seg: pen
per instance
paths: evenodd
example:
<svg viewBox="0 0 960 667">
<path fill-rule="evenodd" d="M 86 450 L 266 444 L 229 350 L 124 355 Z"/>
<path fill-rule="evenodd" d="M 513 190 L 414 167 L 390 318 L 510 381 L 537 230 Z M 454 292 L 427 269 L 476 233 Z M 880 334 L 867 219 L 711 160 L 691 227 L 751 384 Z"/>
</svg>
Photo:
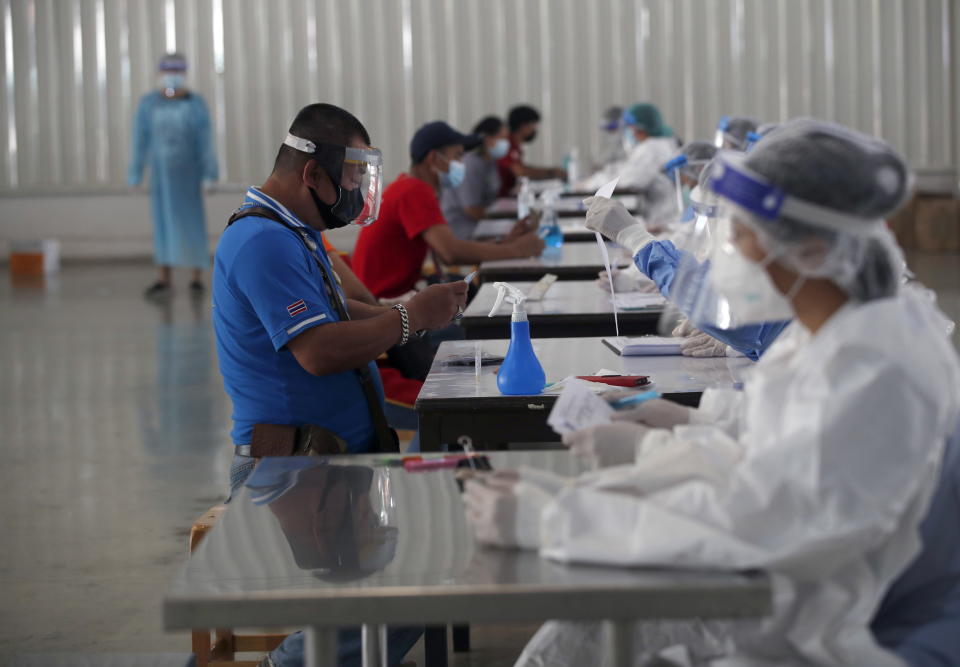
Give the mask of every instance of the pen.
<svg viewBox="0 0 960 667">
<path fill-rule="evenodd" d="M 466 276 L 463 280 L 465 284 L 469 285 L 477 274 L 476 270 Z M 454 321 L 458 321 L 462 319 L 463 315 L 463 311 L 461 308 L 454 318 Z"/>
<path fill-rule="evenodd" d="M 460 459 L 441 458 L 439 459 L 427 459 L 416 461 L 406 461 L 403 466 L 405 470 L 411 472 L 429 470 L 433 470 L 457 467 Z"/>
<path fill-rule="evenodd" d="M 622 398 L 614 401 L 610 404 L 614 409 L 618 410 L 634 406 L 642 403 L 648 400 L 660 397 L 659 392 L 652 390 L 649 391 Z"/>
</svg>

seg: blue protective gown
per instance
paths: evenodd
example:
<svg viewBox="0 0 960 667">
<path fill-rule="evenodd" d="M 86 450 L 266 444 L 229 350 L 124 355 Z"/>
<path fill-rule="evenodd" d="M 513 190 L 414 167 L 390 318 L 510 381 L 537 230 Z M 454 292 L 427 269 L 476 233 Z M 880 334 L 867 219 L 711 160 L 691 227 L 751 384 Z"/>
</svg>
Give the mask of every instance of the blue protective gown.
<svg viewBox="0 0 960 667">
<path fill-rule="evenodd" d="M 750 325 L 732 329 L 721 329 L 707 325 L 696 324 L 701 330 L 755 361 L 759 359 L 790 321 L 779 321 L 755 325 Z M 677 248 L 671 241 L 653 241 L 640 250 L 634 257 L 634 261 L 639 270 L 654 281 L 663 296 L 669 298 L 670 287 L 682 258 L 685 253 Z"/>
<path fill-rule="evenodd" d="M 157 90 L 144 96 L 139 105 L 134 122 L 128 178 L 129 185 L 140 185 L 148 160 L 151 174 L 151 205 L 154 225 L 155 261 L 157 265 L 205 268 L 210 263 L 202 193 L 202 181 L 215 181 L 218 177 L 218 168 L 212 140 L 210 119 L 205 102 L 199 95 L 191 93 L 181 98 L 166 98 Z"/>
<path fill-rule="evenodd" d="M 940 481 L 925 519 L 920 528 L 923 545 L 921 552 L 902 575 L 893 584 L 884 599 L 872 625 L 872 629 L 877 641 L 895 652 L 911 667 L 946 667 L 960 664 L 960 528 L 960 422 L 945 451 Z"/>
</svg>

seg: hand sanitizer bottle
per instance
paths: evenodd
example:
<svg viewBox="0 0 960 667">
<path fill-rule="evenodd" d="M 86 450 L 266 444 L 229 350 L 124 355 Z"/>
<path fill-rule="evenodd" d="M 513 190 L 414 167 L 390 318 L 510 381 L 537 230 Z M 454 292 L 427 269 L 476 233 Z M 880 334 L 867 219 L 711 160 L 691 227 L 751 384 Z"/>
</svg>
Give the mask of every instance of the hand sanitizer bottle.
<svg viewBox="0 0 960 667">
<path fill-rule="evenodd" d="M 546 378 L 543 369 L 534 352 L 530 336 L 529 323 L 523 306 L 526 296 L 517 288 L 505 282 L 495 282 L 494 287 L 500 291 L 489 316 L 494 316 L 499 309 L 504 300 L 514 305 L 511 320 L 511 336 L 508 351 L 498 373 L 497 382 L 499 390 L 505 395 L 538 395 L 544 390 Z"/>
</svg>

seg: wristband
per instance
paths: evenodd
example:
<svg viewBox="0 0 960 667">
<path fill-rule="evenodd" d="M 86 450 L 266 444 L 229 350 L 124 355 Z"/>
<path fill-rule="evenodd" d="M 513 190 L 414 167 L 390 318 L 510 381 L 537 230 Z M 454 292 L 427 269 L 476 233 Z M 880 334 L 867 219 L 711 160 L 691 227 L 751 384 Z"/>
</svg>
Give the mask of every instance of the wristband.
<svg viewBox="0 0 960 667">
<path fill-rule="evenodd" d="M 401 304 L 397 304 L 391 307 L 400 313 L 401 319 L 401 326 L 402 332 L 401 339 L 398 345 L 403 346 L 408 342 L 410 335 L 409 319 L 407 310 L 405 306 Z"/>
</svg>

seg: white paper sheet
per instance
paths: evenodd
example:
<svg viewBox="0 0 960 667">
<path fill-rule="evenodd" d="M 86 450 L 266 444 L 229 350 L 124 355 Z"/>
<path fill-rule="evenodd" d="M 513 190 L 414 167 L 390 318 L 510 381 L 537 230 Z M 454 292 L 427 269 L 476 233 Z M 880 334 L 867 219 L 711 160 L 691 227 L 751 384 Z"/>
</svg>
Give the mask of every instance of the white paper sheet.
<svg viewBox="0 0 960 667">
<path fill-rule="evenodd" d="M 614 287 L 614 277 L 611 267 L 609 253 L 605 242 L 602 236 L 599 232 L 595 232 L 596 241 L 600 249 L 605 268 L 610 282 L 611 295 L 613 299 L 613 311 L 616 337 L 620 337 L 616 298 Z M 599 188 L 595 194 L 595 197 L 611 198 L 619 181 L 619 175 L 616 178 Z"/>
<path fill-rule="evenodd" d="M 595 194 L 596 197 L 611 198 L 615 191 L 619 181 L 619 175 L 611 181 L 600 187 Z"/>
<path fill-rule="evenodd" d="M 557 400 L 547 420 L 549 426 L 560 435 L 602 424 L 610 423 L 614 410 L 608 403 L 594 394 L 588 382 L 572 378 L 567 381 L 563 391 Z"/>
</svg>

